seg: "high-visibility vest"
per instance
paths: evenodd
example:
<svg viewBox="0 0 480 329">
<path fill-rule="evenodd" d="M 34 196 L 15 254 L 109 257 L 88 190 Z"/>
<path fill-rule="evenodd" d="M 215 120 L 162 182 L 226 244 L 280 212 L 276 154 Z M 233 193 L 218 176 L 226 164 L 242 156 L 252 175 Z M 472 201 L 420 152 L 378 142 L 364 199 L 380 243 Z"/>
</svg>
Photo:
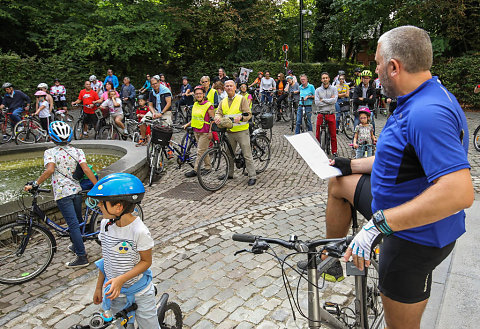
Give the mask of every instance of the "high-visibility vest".
<svg viewBox="0 0 480 329">
<path fill-rule="evenodd" d="M 243 95 L 240 93 L 240 95 L 244 96 L 247 101 L 249 101 L 248 97 L 251 95 L 247 92 Z M 250 102 L 249 104 L 249 108 L 252 109 L 253 102 Z"/>
<path fill-rule="evenodd" d="M 208 92 L 207 96 L 207 100 L 213 105 L 214 105 L 214 101 L 215 95 L 217 92 L 215 89 L 211 88 Z"/>
<path fill-rule="evenodd" d="M 192 110 L 192 116 L 191 125 L 193 128 L 202 129 L 206 123 L 207 124 L 210 125 L 210 122 L 206 122 L 204 119 L 207 111 L 212 105 L 208 100 L 205 104 L 201 105 L 197 102 L 194 103 Z"/>
<path fill-rule="evenodd" d="M 243 112 L 240 109 L 241 102 L 242 98 L 242 96 L 237 94 L 238 95 L 235 95 L 232 102 L 230 106 L 228 104 L 228 97 L 222 100 L 222 109 L 223 115 L 227 117 L 234 118 L 242 115 Z M 246 130 L 250 127 L 249 126 L 248 122 L 241 121 L 238 123 L 233 123 L 233 127 L 228 130 L 232 132 L 237 132 L 241 131 Z"/>
</svg>

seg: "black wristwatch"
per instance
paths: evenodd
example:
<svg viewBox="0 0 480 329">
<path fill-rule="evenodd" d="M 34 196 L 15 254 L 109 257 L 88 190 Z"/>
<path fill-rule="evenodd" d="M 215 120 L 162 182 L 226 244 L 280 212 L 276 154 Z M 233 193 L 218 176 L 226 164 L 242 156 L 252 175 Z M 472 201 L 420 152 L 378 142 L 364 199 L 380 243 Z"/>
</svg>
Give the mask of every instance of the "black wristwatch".
<svg viewBox="0 0 480 329">
<path fill-rule="evenodd" d="M 393 234 L 391 233 L 395 233 L 393 231 L 388 224 L 382 210 L 379 210 L 373 214 L 372 219 L 373 223 L 375 226 L 379 231 L 387 236 Z"/>
</svg>

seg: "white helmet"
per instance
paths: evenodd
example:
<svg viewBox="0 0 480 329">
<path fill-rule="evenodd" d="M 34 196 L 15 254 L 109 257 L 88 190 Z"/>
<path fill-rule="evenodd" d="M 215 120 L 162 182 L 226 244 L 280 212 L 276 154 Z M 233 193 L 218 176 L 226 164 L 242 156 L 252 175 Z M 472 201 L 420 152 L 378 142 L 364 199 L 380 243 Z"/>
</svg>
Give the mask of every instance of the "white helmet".
<svg viewBox="0 0 480 329">
<path fill-rule="evenodd" d="M 54 142 L 61 143 L 67 143 L 71 141 L 73 136 L 73 132 L 68 124 L 62 121 L 53 121 L 49 126 L 49 134 Z"/>
<path fill-rule="evenodd" d="M 39 88 L 43 88 L 48 89 L 48 85 L 45 83 L 41 83 L 36 87 Z"/>
<path fill-rule="evenodd" d="M 89 78 L 89 81 L 92 82 L 97 80 L 97 77 L 95 75 L 91 75 Z"/>
</svg>

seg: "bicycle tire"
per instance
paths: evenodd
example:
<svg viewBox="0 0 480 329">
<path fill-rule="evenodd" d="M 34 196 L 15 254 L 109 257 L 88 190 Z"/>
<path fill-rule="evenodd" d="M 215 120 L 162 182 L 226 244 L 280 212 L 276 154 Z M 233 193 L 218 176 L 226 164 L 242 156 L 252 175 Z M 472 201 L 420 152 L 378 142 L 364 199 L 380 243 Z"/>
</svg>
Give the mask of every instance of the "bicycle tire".
<svg viewBox="0 0 480 329">
<path fill-rule="evenodd" d="M 149 176 L 149 181 L 148 186 L 152 186 L 154 178 L 156 171 L 156 165 L 158 162 L 159 153 L 162 151 L 158 151 L 155 147 L 151 156 L 149 165 L 150 169 Z"/>
<path fill-rule="evenodd" d="M 46 270 L 51 262 L 56 251 L 56 242 L 54 237 L 48 229 L 35 223 L 32 223 L 32 231 L 24 251 L 22 255 L 18 256 L 17 253 L 21 244 L 25 242 L 24 240 L 28 235 L 29 223 L 11 223 L 5 225 L 0 228 L 0 259 L 3 259 L 0 263 L 0 283 L 7 284 L 17 284 L 26 282 L 32 280 Z"/>
<path fill-rule="evenodd" d="M 80 119 L 78 119 L 74 126 L 74 130 L 73 132 L 74 138 L 75 140 L 79 140 L 82 138 L 83 130 L 83 121 L 81 117 Z"/>
<path fill-rule="evenodd" d="M 197 147 L 198 147 L 195 137 L 194 139 L 194 135 L 191 136 L 193 137 L 189 140 L 189 144 L 187 147 L 185 155 L 186 157 L 186 161 L 190 163 L 190 164 L 194 163 L 197 157 Z M 184 145 L 183 140 L 182 141 L 182 145 Z"/>
<path fill-rule="evenodd" d="M 289 122 L 291 119 L 291 114 L 292 114 L 290 109 L 288 105 L 289 104 L 285 105 L 285 103 L 282 103 L 281 110 L 281 115 L 282 119 L 286 122 Z"/>
<path fill-rule="evenodd" d="M 265 171 L 268 166 L 270 159 L 270 142 L 266 136 L 259 135 L 255 137 L 252 141 L 251 145 L 252 153 L 255 168 L 257 174 Z"/>
<path fill-rule="evenodd" d="M 354 124 L 352 118 L 349 116 L 348 116 L 344 118 L 344 120 L 343 131 L 346 137 L 351 140 L 353 138 L 354 134 Z"/>
<path fill-rule="evenodd" d="M 17 145 L 22 144 L 33 144 L 39 141 L 44 134 L 46 134 L 41 127 L 40 123 L 38 121 L 29 119 L 25 119 L 17 123 L 14 128 L 15 136 L 15 141 Z M 20 128 L 23 124 L 23 128 L 21 131 Z"/>
<path fill-rule="evenodd" d="M 183 326 L 183 318 L 180 306 L 174 302 L 167 302 L 167 303 L 164 309 L 158 308 L 157 313 L 159 324 L 161 329 L 181 329 Z"/>
<path fill-rule="evenodd" d="M 290 109 L 291 113 L 291 132 L 294 132 L 295 131 L 296 123 L 296 112 L 294 108 L 293 107 Z"/>
<path fill-rule="evenodd" d="M 166 156 L 166 152 L 165 148 L 162 148 L 158 153 L 157 161 L 155 165 L 156 170 L 154 174 L 159 175 L 164 171 L 167 157 Z"/>
<path fill-rule="evenodd" d="M 10 124 L 8 123 L 3 122 L 0 128 L 2 132 L 2 138 L 0 142 L 2 144 L 7 143 L 11 141 L 13 137 L 13 130 Z M 5 127 L 2 126 L 5 125 Z"/>
<path fill-rule="evenodd" d="M 378 286 L 378 264 L 373 258 L 371 261 L 371 266 L 365 269 L 365 276 L 355 276 L 355 298 L 359 307 L 361 328 L 376 329 L 385 328 L 386 324 L 384 316 L 383 304 Z"/>
<path fill-rule="evenodd" d="M 230 164 L 226 152 L 219 147 L 215 147 L 207 150 L 201 157 L 198 164 L 197 175 L 198 180 L 201 187 L 208 191 L 216 191 L 220 189 L 225 185 L 228 178 L 229 168 Z M 205 168 L 205 159 L 210 156 L 210 162 L 211 166 L 210 170 Z"/>
<path fill-rule="evenodd" d="M 321 129 L 319 139 L 320 137 L 320 145 L 324 152 L 328 154 L 327 151 L 327 138 L 326 131 L 323 129 Z"/>
<path fill-rule="evenodd" d="M 480 133 L 479 135 L 480 129 L 480 124 L 475 130 L 473 136 L 473 143 L 476 150 L 480 152 Z"/>
</svg>

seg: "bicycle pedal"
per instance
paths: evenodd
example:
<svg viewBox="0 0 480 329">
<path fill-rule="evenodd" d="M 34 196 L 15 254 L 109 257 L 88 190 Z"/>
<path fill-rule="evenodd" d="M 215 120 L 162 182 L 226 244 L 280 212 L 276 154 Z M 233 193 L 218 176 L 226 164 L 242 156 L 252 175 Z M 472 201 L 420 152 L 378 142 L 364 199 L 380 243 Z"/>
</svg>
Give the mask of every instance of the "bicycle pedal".
<svg viewBox="0 0 480 329">
<path fill-rule="evenodd" d="M 340 308 L 338 304 L 337 303 L 329 302 L 325 302 L 323 306 L 324 309 L 331 314 L 334 315 L 340 316 Z"/>
</svg>

